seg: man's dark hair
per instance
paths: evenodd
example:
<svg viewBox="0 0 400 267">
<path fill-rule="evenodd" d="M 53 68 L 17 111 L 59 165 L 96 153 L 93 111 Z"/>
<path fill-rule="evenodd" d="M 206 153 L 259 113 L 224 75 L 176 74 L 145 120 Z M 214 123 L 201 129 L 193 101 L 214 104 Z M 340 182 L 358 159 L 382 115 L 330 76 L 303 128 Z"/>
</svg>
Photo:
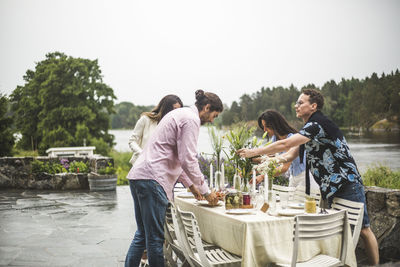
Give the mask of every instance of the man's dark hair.
<svg viewBox="0 0 400 267">
<path fill-rule="evenodd" d="M 313 89 L 304 89 L 303 88 L 302 93 L 309 96 L 309 101 L 311 104 L 316 103 L 317 105 L 317 110 L 322 110 L 324 103 L 324 98 L 322 94 L 317 90 Z"/>
<path fill-rule="evenodd" d="M 222 102 L 219 97 L 215 94 L 210 92 L 204 92 L 204 91 L 200 89 L 195 92 L 196 100 L 195 104 L 199 111 L 201 111 L 205 105 L 210 104 L 210 111 L 214 111 L 221 112 L 223 111 L 223 106 Z"/>
</svg>

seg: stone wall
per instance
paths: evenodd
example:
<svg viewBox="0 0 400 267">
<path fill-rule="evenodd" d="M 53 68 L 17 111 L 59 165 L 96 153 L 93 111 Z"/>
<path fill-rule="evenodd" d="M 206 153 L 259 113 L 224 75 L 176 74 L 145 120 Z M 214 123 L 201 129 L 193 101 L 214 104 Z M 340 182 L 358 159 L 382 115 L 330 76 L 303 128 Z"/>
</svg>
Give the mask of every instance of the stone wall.
<svg viewBox="0 0 400 267">
<path fill-rule="evenodd" d="M 382 188 L 378 187 L 366 187 L 366 191 L 367 207 L 372 229 L 378 240 L 381 262 L 400 262 L 400 190 Z M 358 249 L 363 249 L 363 245 L 360 241 Z"/>
<path fill-rule="evenodd" d="M 0 157 L 0 188 L 41 189 L 64 190 L 85 189 L 89 189 L 88 178 L 88 173 L 60 173 L 55 175 L 46 173 L 31 173 L 31 164 L 34 159 L 46 162 L 51 161 L 59 163 L 59 158 L 41 157 L 33 158 L 35 157 Z M 69 160 L 69 162 L 78 161 L 84 161 L 89 167 L 89 172 L 97 172 L 98 169 L 106 167 L 110 162 L 113 167 L 114 164 L 113 159 L 108 157 L 62 157 Z"/>
</svg>

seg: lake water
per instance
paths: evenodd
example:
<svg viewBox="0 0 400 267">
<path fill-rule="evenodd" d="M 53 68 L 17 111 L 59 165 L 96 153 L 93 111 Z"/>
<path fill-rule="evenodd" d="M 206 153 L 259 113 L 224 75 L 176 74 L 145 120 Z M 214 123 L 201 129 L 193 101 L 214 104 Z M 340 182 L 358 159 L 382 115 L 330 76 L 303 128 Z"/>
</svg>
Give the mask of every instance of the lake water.
<svg viewBox="0 0 400 267">
<path fill-rule="evenodd" d="M 352 154 L 361 173 L 364 173 L 370 166 L 374 166 L 378 164 L 386 165 L 395 170 L 400 170 L 400 133 L 385 133 L 383 134 L 370 134 L 361 136 L 355 135 L 345 134 L 347 140 Z M 122 152 L 130 151 L 128 144 L 129 138 L 132 132 L 131 130 L 111 130 L 110 133 L 114 135 L 116 144 L 115 149 Z M 211 154 L 212 150 L 207 128 L 205 127 L 201 127 L 198 144 L 198 151 Z M 225 148 L 229 145 L 225 144 Z"/>
</svg>

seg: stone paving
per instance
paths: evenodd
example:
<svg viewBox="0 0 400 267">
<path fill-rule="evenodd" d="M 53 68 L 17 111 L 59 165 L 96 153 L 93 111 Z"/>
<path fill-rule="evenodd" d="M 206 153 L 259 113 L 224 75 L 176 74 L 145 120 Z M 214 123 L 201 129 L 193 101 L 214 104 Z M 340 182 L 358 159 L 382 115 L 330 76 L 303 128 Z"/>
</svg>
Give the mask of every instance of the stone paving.
<svg viewBox="0 0 400 267">
<path fill-rule="evenodd" d="M 128 186 L 118 186 L 116 191 L 99 192 L 83 191 L 49 191 L 21 190 L 10 189 L 6 190 L 0 190 L 0 266 L 66 266 L 103 267 L 124 266 L 125 256 L 136 229 L 133 211 L 133 203 Z M 364 266 L 365 255 L 357 255 L 359 266 Z M 388 263 L 380 266 L 400 266 L 400 263 Z"/>
<path fill-rule="evenodd" d="M 42 191 L 20 190 L 0 190 L 0 266 L 115 266 L 123 266 L 126 253 L 136 229 L 134 218 L 132 200 L 128 186 L 118 186 L 116 191 L 101 192 L 79 191 Z"/>
</svg>

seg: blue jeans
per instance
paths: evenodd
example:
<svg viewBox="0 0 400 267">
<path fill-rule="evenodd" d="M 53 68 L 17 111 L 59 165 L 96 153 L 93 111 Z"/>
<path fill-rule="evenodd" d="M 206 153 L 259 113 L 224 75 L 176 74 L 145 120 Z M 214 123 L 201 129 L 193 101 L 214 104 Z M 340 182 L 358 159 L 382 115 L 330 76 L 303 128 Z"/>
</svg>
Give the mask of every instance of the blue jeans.
<svg viewBox="0 0 400 267">
<path fill-rule="evenodd" d="M 168 205 L 168 200 L 165 192 L 160 184 L 153 180 L 129 180 L 130 188 L 134 203 L 135 219 L 136 219 L 137 229 L 133 240 L 127 253 L 125 263 L 125 267 L 134 267 L 139 266 L 144 249 L 147 249 L 148 260 L 150 266 L 160 267 L 164 267 L 164 255 L 163 251 L 164 235 L 164 226 L 166 210 Z"/>
<path fill-rule="evenodd" d="M 370 225 L 370 221 L 368 215 L 366 201 L 365 195 L 364 188 L 363 184 L 359 183 L 347 183 L 337 191 L 334 195 L 334 197 L 342 198 L 348 200 L 356 202 L 360 202 L 364 204 L 364 213 L 362 225 L 363 228 L 371 226 Z M 334 198 L 329 198 L 328 201 L 330 207 Z"/>
</svg>

